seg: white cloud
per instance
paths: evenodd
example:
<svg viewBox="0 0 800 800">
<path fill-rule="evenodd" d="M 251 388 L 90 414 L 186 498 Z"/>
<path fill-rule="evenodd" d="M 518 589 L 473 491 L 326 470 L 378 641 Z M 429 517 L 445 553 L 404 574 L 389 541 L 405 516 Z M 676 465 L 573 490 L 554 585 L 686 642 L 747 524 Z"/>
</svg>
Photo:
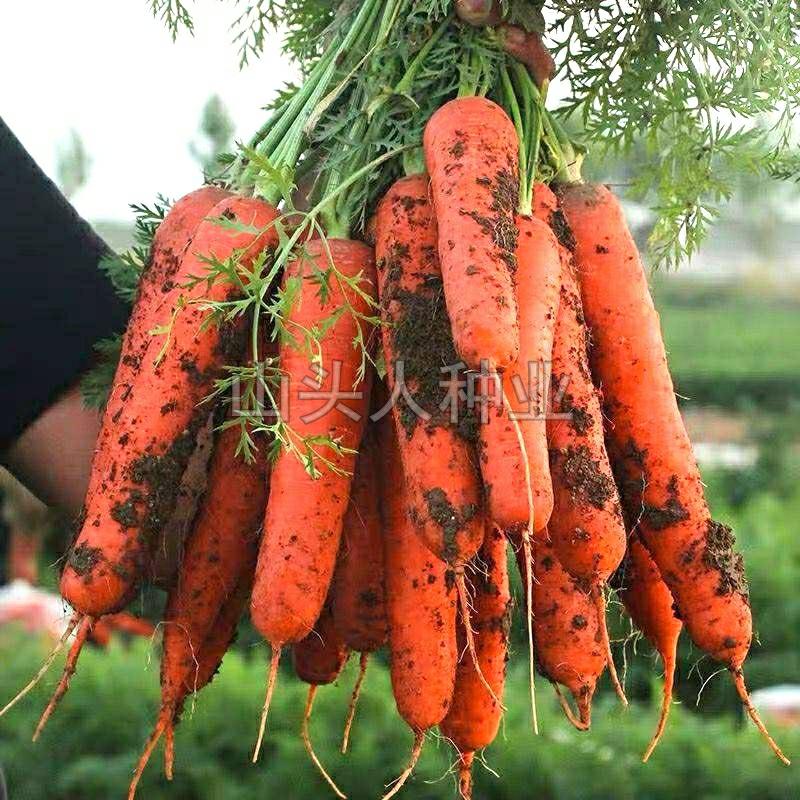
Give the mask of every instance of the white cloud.
<svg viewBox="0 0 800 800">
<path fill-rule="evenodd" d="M 195 37 L 182 33 L 174 44 L 162 23 L 152 18 L 145 0 L 79 0 L 39 0 L 29 3 L 4 4 L 0 22 L 0 114 L 45 171 L 53 177 L 57 147 L 73 127 L 81 135 L 93 160 L 89 183 L 73 198 L 78 211 L 89 219 L 128 218 L 128 203 L 150 201 L 158 191 L 174 198 L 196 187 L 203 176 L 188 151 L 188 142 L 196 135 L 201 109 L 210 95 L 219 94 L 232 114 L 239 138 L 248 138 L 266 118 L 262 108 L 282 84 L 294 77 L 294 71 L 280 52 L 280 38 L 276 35 L 261 59 L 239 72 L 237 53 L 228 30 L 234 11 L 232 4 L 211 0 L 197 0 L 192 4 L 196 25 Z"/>
</svg>

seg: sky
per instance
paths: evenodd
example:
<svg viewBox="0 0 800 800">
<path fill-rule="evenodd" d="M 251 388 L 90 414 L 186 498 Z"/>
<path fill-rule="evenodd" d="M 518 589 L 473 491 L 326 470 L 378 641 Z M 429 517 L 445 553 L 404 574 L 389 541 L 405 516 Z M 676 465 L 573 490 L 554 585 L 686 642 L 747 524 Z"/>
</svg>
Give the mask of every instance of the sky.
<svg viewBox="0 0 800 800">
<path fill-rule="evenodd" d="M 197 134 L 201 111 L 208 98 L 216 93 L 223 99 L 236 125 L 236 138 L 247 139 L 266 118 L 262 109 L 283 83 L 294 78 L 295 72 L 279 51 L 279 36 L 268 47 L 260 59 L 241 71 L 228 28 L 233 18 L 232 4 L 211 0 L 190 1 L 196 27 L 194 38 L 183 31 L 174 44 L 164 24 L 152 17 L 147 0 L 34 0 L 22 3 L 2 2 L 0 23 L 0 114 L 45 172 L 55 178 L 57 149 L 68 141 L 72 128 L 81 136 L 92 160 L 89 181 L 71 200 L 85 219 L 128 219 L 130 202 L 151 202 L 159 192 L 173 199 L 197 187 L 203 177 L 187 146 Z"/>
</svg>

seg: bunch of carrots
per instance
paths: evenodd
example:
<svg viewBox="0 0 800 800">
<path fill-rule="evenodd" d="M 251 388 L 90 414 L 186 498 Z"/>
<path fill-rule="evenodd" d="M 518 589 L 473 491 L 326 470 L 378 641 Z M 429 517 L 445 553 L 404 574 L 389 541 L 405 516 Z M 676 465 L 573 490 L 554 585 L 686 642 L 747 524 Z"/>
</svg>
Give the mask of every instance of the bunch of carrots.
<svg viewBox="0 0 800 800">
<path fill-rule="evenodd" d="M 665 672 L 663 708 L 646 760 L 664 731 L 670 708 L 678 639 L 684 626 L 695 645 L 728 669 L 746 710 L 780 759 L 789 763 L 763 726 L 745 689 L 743 664 L 753 636 L 747 585 L 731 529 L 711 519 L 699 473 L 675 398 L 659 325 L 642 262 L 614 194 L 580 179 L 575 159 L 546 184 L 537 178 L 538 153 L 532 145 L 544 122 L 520 101 L 515 86 L 538 92 L 525 71 L 506 76 L 503 106 L 481 96 L 462 95 L 441 106 L 424 128 L 424 169 L 396 179 L 378 203 L 363 242 L 327 225 L 305 227 L 266 200 L 207 185 L 175 203 L 155 234 L 149 264 L 143 273 L 97 445 L 85 507 L 61 574 L 61 593 L 74 611 L 66 668 L 36 735 L 66 691 L 84 642 L 104 619 L 126 608 L 146 577 L 202 427 L 215 428 L 206 492 L 196 512 L 162 621 L 161 707 L 131 784 L 130 797 L 158 741 L 165 740 L 166 775 L 173 775 L 174 731 L 188 698 L 213 680 L 246 609 L 271 650 L 254 761 L 261 747 L 284 648 L 291 648 L 295 672 L 310 687 L 301 736 L 312 759 L 337 795 L 344 796 L 313 751 L 308 725 L 317 688 L 332 683 L 356 651 L 361 665 L 343 737 L 345 751 L 369 656 L 386 646 L 397 709 L 414 737 L 409 764 L 384 797 L 395 795 L 412 773 L 428 732 L 438 727 L 457 752 L 460 796 L 470 798 L 472 759 L 495 739 L 501 720 L 512 611 L 508 565 L 515 560 L 522 578 L 534 729 L 538 730 L 533 666 L 552 683 L 567 719 L 580 730 L 589 729 L 595 684 L 607 668 L 623 704 L 606 625 L 606 595 L 613 588 L 633 621 L 661 655 Z M 258 352 L 277 365 L 282 391 L 267 386 L 269 412 L 279 417 L 281 428 L 238 418 L 229 404 L 209 401 L 229 365 L 252 365 Z M 288 311 L 267 330 L 231 315 L 221 324 L 208 324 L 210 305 L 233 307 L 257 278 L 264 307 L 276 296 Z M 227 280 L 206 278 L 209 264 L 235 264 Z M 249 459 L 242 450 L 241 423 L 249 426 Z M 277 259 L 289 233 L 291 257 Z M 569 146 L 556 130 L 549 147 Z M 150 335 L 169 319 L 167 338 Z"/>
</svg>

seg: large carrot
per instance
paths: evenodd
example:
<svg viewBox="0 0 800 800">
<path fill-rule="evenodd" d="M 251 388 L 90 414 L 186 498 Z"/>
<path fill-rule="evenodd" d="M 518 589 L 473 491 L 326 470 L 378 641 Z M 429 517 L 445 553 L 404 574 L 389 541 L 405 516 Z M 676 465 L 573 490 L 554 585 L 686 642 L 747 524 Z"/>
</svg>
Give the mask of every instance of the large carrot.
<svg viewBox="0 0 800 800">
<path fill-rule="evenodd" d="M 680 616 L 696 645 L 729 668 L 746 711 L 782 761 L 788 761 L 766 731 L 748 696 L 742 669 L 752 638 L 752 619 L 742 559 L 733 548 L 735 539 L 729 527 L 712 520 L 705 498 L 701 478 L 676 401 L 657 314 L 650 295 L 641 258 L 625 222 L 619 202 L 607 188 L 594 185 L 570 185 L 560 192 L 563 209 L 575 239 L 575 255 L 580 277 L 584 308 L 593 339 L 592 367 L 603 392 L 609 439 L 618 455 L 621 493 L 629 514 L 638 520 L 637 530 L 674 597 Z"/>
<path fill-rule="evenodd" d="M 370 342 L 372 325 L 364 319 L 372 313 L 369 297 L 374 296 L 375 279 L 372 249 L 360 242 L 332 239 L 308 241 L 303 254 L 287 266 L 283 289 L 295 297 L 286 319 L 279 353 L 281 369 L 288 381 L 288 404 L 284 416 L 292 449 L 283 448 L 274 465 L 251 606 L 252 622 L 273 648 L 265 701 L 254 759 L 258 756 L 283 645 L 300 641 L 310 633 L 322 610 L 332 578 L 355 465 L 355 454 L 360 442 L 369 405 L 364 378 L 358 376 L 363 357 L 355 341 Z M 317 353 L 306 340 L 307 332 L 324 330 Z"/>
<path fill-rule="evenodd" d="M 240 346 L 241 338 L 223 328 L 201 326 L 205 313 L 198 304 L 188 304 L 175 316 L 168 340 L 153 336 L 129 383 L 124 370 L 125 386 L 116 381 L 104 416 L 103 431 L 111 429 L 115 432 L 102 440 L 93 467 L 105 473 L 85 510 L 78 535 L 70 551 L 61 581 L 62 596 L 81 614 L 95 617 L 121 610 L 135 593 L 150 549 L 175 500 L 181 476 L 192 451 L 197 430 L 208 414 L 196 406 L 209 392 L 219 368 L 231 358 L 230 345 Z M 226 216 L 266 232 L 260 234 L 226 229 L 211 219 L 201 222 L 174 278 L 173 302 L 181 295 L 186 303 L 203 298 L 224 299 L 233 288 L 221 279 L 208 288 L 206 281 L 184 290 L 179 287 L 191 277 L 205 274 L 203 255 L 225 260 L 241 249 L 244 264 L 278 239 L 271 224 L 278 215 L 274 208 L 254 199 L 232 197 L 222 200 L 208 214 L 212 217 Z M 169 322 L 169 304 L 162 299 L 163 323 Z M 126 335 L 127 340 L 144 334 L 135 325 Z"/>
<path fill-rule="evenodd" d="M 603 588 L 625 554 L 626 536 L 618 493 L 605 447 L 600 400 L 589 371 L 586 329 L 579 290 L 571 260 L 565 260 L 562 271 L 561 295 L 553 352 L 551 387 L 552 403 L 547 423 L 554 496 L 554 510 L 549 532 L 559 562 L 574 577 L 584 582 L 595 599 L 612 681 L 622 702 L 627 702 L 615 669 L 605 618 Z"/>
<path fill-rule="evenodd" d="M 471 369 L 478 370 L 485 359 L 493 369 L 503 369 L 513 362 L 519 352 L 519 330 L 513 283 L 516 264 L 517 229 L 513 221 L 519 193 L 518 140 L 514 126 L 504 111 L 492 101 L 478 97 L 463 97 L 448 102 L 431 117 L 424 131 L 424 151 L 438 223 L 438 245 L 446 302 L 457 352 Z"/>
<path fill-rule="evenodd" d="M 657 729 L 643 756 L 643 762 L 647 761 L 657 745 L 665 729 L 671 704 L 677 658 L 677 647 L 682 625 L 673 610 L 674 600 L 651 557 L 636 535 L 629 540 L 627 556 L 620 579 L 617 593 L 634 623 L 658 652 L 662 660 L 665 672 L 662 707 Z"/>
<path fill-rule="evenodd" d="M 414 734 L 414 743 L 410 762 L 386 797 L 396 794 L 412 773 L 421 752 L 426 731 L 440 723 L 447 713 L 452 700 L 458 657 L 456 639 L 456 594 L 451 571 L 422 544 L 409 518 L 409 499 L 401 466 L 396 432 L 389 419 L 383 418 L 380 427 L 381 472 L 381 500 L 384 517 L 384 548 L 391 679 L 395 701 L 399 712 Z"/>
<path fill-rule="evenodd" d="M 591 719 L 591 702 L 598 680 L 606 666 L 606 656 L 596 603 L 578 580 L 570 576 L 559 562 L 551 544 L 537 540 L 534 544 L 533 614 L 536 655 L 539 671 L 554 684 L 563 709 L 570 722 L 580 730 L 588 729 Z M 556 684 L 564 685 L 574 697 L 578 710 L 577 719 Z M 524 574 L 526 567 L 518 549 L 516 553 L 520 570 Z"/>
<path fill-rule="evenodd" d="M 386 643 L 388 632 L 386 615 L 382 535 L 382 524 L 379 511 L 378 455 L 373 430 L 368 428 L 362 441 L 352 486 L 350 501 L 343 525 L 342 539 L 331 591 L 333 621 L 339 634 L 346 645 L 361 654 L 359 672 L 352 694 L 342 741 L 342 752 L 346 752 L 358 700 L 363 683 L 370 655 Z"/>
<path fill-rule="evenodd" d="M 457 395 L 460 387 L 448 395 L 441 387 L 448 368 L 454 368 L 455 385 L 459 380 L 452 334 L 444 309 L 440 266 L 436 248 L 437 229 L 426 176 L 417 175 L 397 180 L 381 201 L 376 216 L 376 248 L 381 314 L 385 324 L 382 330 L 388 382 L 394 401 L 392 411 L 396 426 L 411 518 L 426 547 L 453 568 L 471 653 L 475 654 L 464 581 L 464 565 L 476 554 L 483 540 L 480 487 L 474 451 L 475 421 Z M 447 395 L 452 405 L 442 407 L 442 395 Z"/>
<path fill-rule="evenodd" d="M 237 425 L 221 431 L 215 444 L 209 471 L 208 487 L 188 538 L 176 582 L 169 592 L 165 612 L 161 667 L 161 705 L 153 733 L 146 749 L 148 756 L 161 733 L 171 742 L 173 727 L 185 697 L 202 685 L 200 654 L 213 633 L 221 612 L 243 582 L 250 586 L 257 556 L 258 532 L 267 496 L 266 461 L 263 444 L 254 463 L 248 465 L 236 451 L 241 432 Z"/>
<path fill-rule="evenodd" d="M 292 650 L 295 672 L 300 679 L 309 685 L 306 704 L 301 729 L 301 735 L 306 751 L 322 776 L 339 798 L 346 798 L 324 767 L 313 749 L 309 729 L 314 699 L 319 686 L 333 683 L 341 672 L 351 651 L 341 637 L 335 625 L 329 605 L 326 604 L 312 631 L 301 641 L 293 645 Z"/>
<path fill-rule="evenodd" d="M 475 752 L 489 745 L 495 739 L 502 716 L 502 709 L 498 698 L 502 698 L 508 657 L 508 643 L 512 602 L 509 587 L 505 537 L 501 531 L 493 526 L 487 526 L 485 541 L 475 560 L 470 582 L 476 646 L 481 672 L 492 687 L 494 696 L 489 693 L 483 684 L 464 646 L 463 624 L 458 631 L 461 655 L 458 663 L 453 699 L 447 715 L 439 726 L 443 735 L 452 741 L 459 754 L 459 786 L 461 797 L 467 800 L 471 797 L 471 768 Z"/>
</svg>

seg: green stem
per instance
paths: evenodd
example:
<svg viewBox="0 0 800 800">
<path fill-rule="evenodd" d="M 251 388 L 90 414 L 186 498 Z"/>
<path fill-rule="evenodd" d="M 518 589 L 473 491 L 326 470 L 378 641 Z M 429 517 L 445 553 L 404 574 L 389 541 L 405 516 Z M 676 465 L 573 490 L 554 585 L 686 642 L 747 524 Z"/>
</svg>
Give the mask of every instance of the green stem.
<svg viewBox="0 0 800 800">
<path fill-rule="evenodd" d="M 517 133 L 519 153 L 519 213 L 525 215 L 530 215 L 532 211 L 532 187 L 529 179 L 527 138 L 529 138 L 529 132 L 525 126 L 522 114 L 508 69 L 507 65 L 501 69 L 501 79 L 503 91 L 507 107 L 510 112 L 511 118 Z"/>
</svg>

